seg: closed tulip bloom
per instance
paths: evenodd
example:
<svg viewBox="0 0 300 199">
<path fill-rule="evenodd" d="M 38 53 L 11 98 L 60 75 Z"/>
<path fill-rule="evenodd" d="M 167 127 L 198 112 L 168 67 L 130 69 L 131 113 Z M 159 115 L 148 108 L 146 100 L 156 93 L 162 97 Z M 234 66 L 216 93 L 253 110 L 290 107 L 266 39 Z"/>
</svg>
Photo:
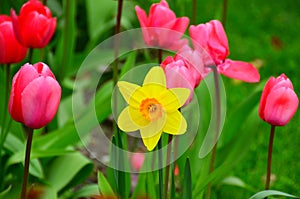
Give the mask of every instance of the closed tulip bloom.
<svg viewBox="0 0 300 199">
<path fill-rule="evenodd" d="M 284 73 L 277 78 L 273 77 L 270 78 L 264 87 L 260 102 L 259 111 L 259 116 L 265 121 L 269 123 L 274 126 L 283 126 L 287 124 L 291 119 L 295 113 L 298 107 L 299 101 L 297 96 L 294 91 L 293 86 L 291 82 Z"/>
<path fill-rule="evenodd" d="M 26 56 L 27 52 L 27 48 L 21 45 L 17 40 L 14 33 L 13 28 L 12 22 L 10 17 L 5 15 L 0 15 L 0 64 L 10 64 L 19 62 L 23 60 Z"/>
<path fill-rule="evenodd" d="M 187 27 L 189 23 L 189 19 L 186 17 L 177 18 L 174 12 L 169 8 L 168 3 L 164 0 L 159 3 L 156 3 L 151 6 L 150 11 L 148 17 L 145 11 L 138 6 L 136 6 L 136 12 L 143 32 L 143 36 L 146 44 L 150 46 L 154 46 L 159 47 L 176 50 L 187 44 L 189 42 L 185 39 L 181 39 L 181 38 Z"/>
<path fill-rule="evenodd" d="M 52 120 L 56 113 L 60 102 L 61 94 L 61 88 L 56 80 L 54 75 L 46 64 L 40 62 L 33 65 L 27 64 L 21 67 L 19 71 L 16 74 L 13 79 L 12 86 L 9 103 L 9 112 L 11 116 L 15 121 L 23 123 L 26 126 L 33 129 L 38 129 L 48 124 Z"/>
<path fill-rule="evenodd" d="M 213 64 L 217 66 L 218 72 L 222 74 L 231 78 L 238 79 L 247 82 L 259 82 L 260 76 L 256 68 L 251 64 L 246 62 L 240 61 L 234 61 L 227 58 L 229 54 L 229 50 L 228 41 L 225 31 L 220 21 L 216 20 L 213 20 L 205 24 L 200 24 L 196 26 L 191 26 L 189 30 L 190 36 L 191 36 L 194 49 L 195 49 L 201 52 L 204 50 L 209 54 L 213 63 L 208 59 L 205 65 L 210 66 Z"/>
<path fill-rule="evenodd" d="M 144 153 L 134 153 L 132 156 L 131 160 L 132 166 L 136 171 L 140 171 L 141 167 L 142 168 L 145 158 L 145 157 Z"/>
<path fill-rule="evenodd" d="M 44 6 L 39 0 L 30 0 L 23 5 L 20 11 L 20 15 L 18 17 L 16 13 L 12 8 L 11 15 L 13 23 L 15 33 L 17 38 L 21 44 L 29 48 L 44 48 L 48 44 L 54 33 L 56 28 L 56 18 L 53 18 L 51 12 L 48 7 Z"/>
</svg>

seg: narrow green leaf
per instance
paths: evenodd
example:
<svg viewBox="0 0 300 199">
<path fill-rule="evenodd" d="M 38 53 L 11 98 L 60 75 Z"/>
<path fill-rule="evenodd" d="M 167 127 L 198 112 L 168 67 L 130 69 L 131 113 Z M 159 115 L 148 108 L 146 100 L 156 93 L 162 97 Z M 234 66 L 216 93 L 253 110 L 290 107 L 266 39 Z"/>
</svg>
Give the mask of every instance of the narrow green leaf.
<svg viewBox="0 0 300 199">
<path fill-rule="evenodd" d="M 265 197 L 272 196 L 283 196 L 291 198 L 299 198 L 299 197 L 292 195 L 282 192 L 274 190 L 264 190 L 266 191 L 262 191 L 257 193 L 249 198 L 250 199 L 264 199 Z"/>
<path fill-rule="evenodd" d="M 90 198 L 92 196 L 99 195 L 99 190 L 98 185 L 94 184 L 89 184 L 91 185 L 86 185 L 75 192 L 72 197 L 73 199 L 82 198 Z"/>
<path fill-rule="evenodd" d="M 174 163 L 172 163 L 171 168 L 171 188 L 170 195 L 170 199 L 175 199 L 176 194 L 175 181 L 174 166 L 175 168 Z"/>
<path fill-rule="evenodd" d="M 116 196 L 111 187 L 109 183 L 101 171 L 98 171 L 98 187 L 101 194 L 101 195 L 111 197 L 116 197 Z"/>
<path fill-rule="evenodd" d="M 137 54 L 137 53 L 138 52 L 135 51 L 131 52 L 128 56 L 126 61 L 123 66 L 121 71 L 120 76 L 121 77 L 127 72 L 135 66 L 135 62 Z"/>
<path fill-rule="evenodd" d="M 222 180 L 221 184 L 233 186 L 236 186 L 250 191 L 254 192 L 254 188 L 247 184 L 239 178 L 235 176 L 230 176 L 226 177 L 226 178 Z"/>
<path fill-rule="evenodd" d="M 192 199 L 192 180 L 190 164 L 189 158 L 186 159 L 186 160 L 184 176 L 183 187 L 183 199 Z"/>
</svg>

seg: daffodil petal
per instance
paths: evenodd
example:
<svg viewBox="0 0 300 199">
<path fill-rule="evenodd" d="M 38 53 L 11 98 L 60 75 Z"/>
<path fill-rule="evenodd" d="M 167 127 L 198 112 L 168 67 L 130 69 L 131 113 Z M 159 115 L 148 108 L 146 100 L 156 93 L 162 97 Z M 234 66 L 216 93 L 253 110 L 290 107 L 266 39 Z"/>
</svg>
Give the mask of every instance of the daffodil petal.
<svg viewBox="0 0 300 199">
<path fill-rule="evenodd" d="M 184 105 L 188 98 L 190 94 L 190 90 L 186 88 L 170 88 L 172 89 L 168 89 L 173 93 L 174 93 L 176 97 L 180 104 L 180 107 Z"/>
<path fill-rule="evenodd" d="M 126 107 L 120 114 L 118 118 L 118 120 L 117 122 L 120 129 L 125 132 L 132 132 L 138 130 L 140 128 L 133 120 L 130 115 L 129 111 L 129 107 Z"/>
<path fill-rule="evenodd" d="M 167 90 L 166 89 L 163 93 L 162 91 L 159 97 L 158 98 L 158 99 L 162 104 L 162 105 L 166 111 L 167 112 L 173 112 L 179 109 L 185 103 L 188 98 L 190 91 L 189 89 L 183 88 L 175 88 Z"/>
<path fill-rule="evenodd" d="M 149 98 L 155 98 L 160 95 L 167 90 L 166 87 L 163 86 L 158 84 L 148 84 L 142 87 L 141 88 L 142 92 L 146 94 L 145 95 Z"/>
<path fill-rule="evenodd" d="M 130 99 L 133 93 L 139 88 L 140 88 L 140 86 L 135 84 L 124 81 L 119 81 L 117 84 L 120 91 L 126 102 L 129 104 Z"/>
<path fill-rule="evenodd" d="M 155 135 L 151 137 L 147 138 L 142 138 L 143 142 L 146 147 L 148 151 L 152 151 L 154 149 L 158 142 L 161 136 L 162 132 L 161 130 L 160 132 L 159 132 Z"/>
<path fill-rule="evenodd" d="M 174 111 L 176 112 L 168 113 L 167 116 L 167 120 L 165 125 L 163 129 L 164 132 L 169 134 L 176 135 L 184 134 L 186 131 L 187 127 L 187 123 L 185 119 L 179 111 Z"/>
<path fill-rule="evenodd" d="M 150 121 L 146 119 L 145 118 L 141 113 L 139 110 L 140 109 L 134 109 L 136 108 L 129 107 L 129 113 L 130 117 L 134 124 L 135 122 L 139 127 L 143 127 L 149 125 Z"/>
<path fill-rule="evenodd" d="M 158 119 L 149 123 L 148 125 L 143 127 L 140 130 L 141 136 L 144 140 L 144 138 L 148 138 L 152 137 L 157 134 L 157 133 L 162 131 L 164 126 L 165 126 L 166 122 L 166 113 L 163 112 L 161 117 Z"/>
<path fill-rule="evenodd" d="M 144 80 L 143 85 L 144 86 L 150 84 L 158 84 L 164 86 L 162 87 L 166 87 L 166 79 L 165 74 L 162 68 L 158 66 L 154 67 L 153 66 L 147 74 Z"/>
</svg>

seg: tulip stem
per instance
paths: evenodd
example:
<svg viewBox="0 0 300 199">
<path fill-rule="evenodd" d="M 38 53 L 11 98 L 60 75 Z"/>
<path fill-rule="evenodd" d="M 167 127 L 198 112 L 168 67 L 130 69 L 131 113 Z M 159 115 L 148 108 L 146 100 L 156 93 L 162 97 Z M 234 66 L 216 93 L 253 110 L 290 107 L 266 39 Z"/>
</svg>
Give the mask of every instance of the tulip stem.
<svg viewBox="0 0 300 199">
<path fill-rule="evenodd" d="M 43 3 L 46 7 L 47 1 L 47 0 L 43 0 Z"/>
<path fill-rule="evenodd" d="M 212 173 L 214 170 L 214 166 L 216 157 L 217 145 L 217 140 L 219 136 L 220 130 L 220 117 L 221 111 L 220 92 L 220 88 L 219 83 L 218 72 L 216 67 L 215 65 L 210 67 L 213 69 L 215 88 L 216 107 L 216 132 L 214 136 L 214 140 L 213 140 L 215 144 L 212 150 L 212 153 L 210 161 L 209 173 Z M 212 184 L 211 181 L 208 185 L 206 195 L 206 197 L 204 198 L 209 199 L 210 197 Z"/>
<path fill-rule="evenodd" d="M 163 183 L 163 170 L 162 166 L 163 162 L 162 157 L 162 138 L 160 138 L 158 142 L 158 161 L 159 177 L 159 199 L 163 199 L 164 198 L 164 194 L 163 192 L 164 188 Z"/>
<path fill-rule="evenodd" d="M 29 64 L 31 64 L 33 56 L 33 53 L 34 49 L 33 48 L 29 48 L 29 52 L 28 59 Z"/>
<path fill-rule="evenodd" d="M 197 0 L 192 0 L 192 21 L 191 19 L 192 24 L 196 24 L 197 9 Z"/>
<path fill-rule="evenodd" d="M 275 131 L 275 127 L 277 126 L 271 125 L 270 137 L 269 141 L 268 154 L 267 171 L 266 181 L 265 188 L 267 190 L 269 190 L 270 186 L 271 169 L 272 161 L 272 153 L 274 137 Z"/>
<path fill-rule="evenodd" d="M 223 5 L 222 20 L 222 24 L 225 30 L 226 22 L 227 15 L 228 5 L 228 0 L 223 0 Z"/>
<path fill-rule="evenodd" d="M 25 156 L 25 162 L 24 169 L 23 182 L 22 186 L 21 199 L 26 199 L 27 189 L 27 184 L 28 180 L 29 170 L 30 157 L 31 149 L 33 134 L 33 129 L 26 127 L 23 128 L 25 129 L 27 136 L 27 140 Z"/>
<path fill-rule="evenodd" d="M 165 181 L 164 194 L 165 192 L 165 199 L 167 199 L 168 188 L 170 168 L 170 160 L 172 145 L 172 140 L 173 136 L 170 134 L 168 135 L 168 139 L 167 154 L 166 161 L 167 167 L 166 165 Z"/>
<path fill-rule="evenodd" d="M 158 61 L 160 65 L 162 62 L 163 50 L 162 49 L 158 49 Z"/>
</svg>

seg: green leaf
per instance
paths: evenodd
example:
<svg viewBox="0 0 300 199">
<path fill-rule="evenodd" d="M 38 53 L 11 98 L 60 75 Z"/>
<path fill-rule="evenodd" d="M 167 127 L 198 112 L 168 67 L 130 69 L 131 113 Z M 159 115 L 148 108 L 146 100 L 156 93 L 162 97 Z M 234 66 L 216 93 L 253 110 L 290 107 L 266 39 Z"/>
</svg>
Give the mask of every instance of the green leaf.
<svg viewBox="0 0 300 199">
<path fill-rule="evenodd" d="M 93 169 L 93 164 L 88 159 L 78 152 L 77 152 L 70 154 L 56 158 L 49 166 L 46 178 L 53 187 L 57 192 L 62 190 L 76 185 L 82 182 L 85 178 L 89 176 Z"/>
<path fill-rule="evenodd" d="M 234 186 L 246 189 L 247 190 L 254 192 L 254 188 L 249 185 L 248 185 L 243 181 L 239 178 L 234 176 L 229 176 L 222 180 L 221 184 L 227 185 Z"/>
<path fill-rule="evenodd" d="M 9 191 L 11 190 L 12 186 L 11 185 L 9 186 L 4 190 L 1 192 L 0 193 L 0 199 L 5 199 L 8 197 L 6 196 Z"/>
<path fill-rule="evenodd" d="M 291 198 L 299 198 L 299 197 L 292 195 L 282 192 L 274 190 L 264 190 L 266 191 L 262 191 L 257 193 L 249 198 L 250 199 L 264 199 L 265 197 L 272 196 L 283 196 Z"/>
<path fill-rule="evenodd" d="M 66 154 L 74 152 L 74 150 L 67 150 L 63 149 L 59 150 L 37 150 L 33 149 L 30 156 L 31 162 L 33 159 L 49 157 L 58 156 L 66 155 Z M 10 157 L 7 162 L 6 166 L 11 166 L 11 165 L 19 163 L 23 161 L 24 159 L 24 155 L 25 155 L 24 151 L 19 151 Z"/>
<path fill-rule="evenodd" d="M 98 185 L 94 184 L 89 184 L 91 185 L 86 185 L 78 190 L 73 194 L 72 198 L 76 199 L 79 198 L 88 198 L 92 196 L 99 195 L 99 192 Z"/>
<path fill-rule="evenodd" d="M 186 159 L 186 160 L 184 176 L 183 187 L 183 199 L 192 199 L 192 180 L 190 164 L 189 158 Z"/>
<path fill-rule="evenodd" d="M 98 187 L 101 194 L 101 195 L 111 197 L 116 197 L 116 196 L 111 187 L 109 183 L 101 171 L 98 171 Z"/>
</svg>

